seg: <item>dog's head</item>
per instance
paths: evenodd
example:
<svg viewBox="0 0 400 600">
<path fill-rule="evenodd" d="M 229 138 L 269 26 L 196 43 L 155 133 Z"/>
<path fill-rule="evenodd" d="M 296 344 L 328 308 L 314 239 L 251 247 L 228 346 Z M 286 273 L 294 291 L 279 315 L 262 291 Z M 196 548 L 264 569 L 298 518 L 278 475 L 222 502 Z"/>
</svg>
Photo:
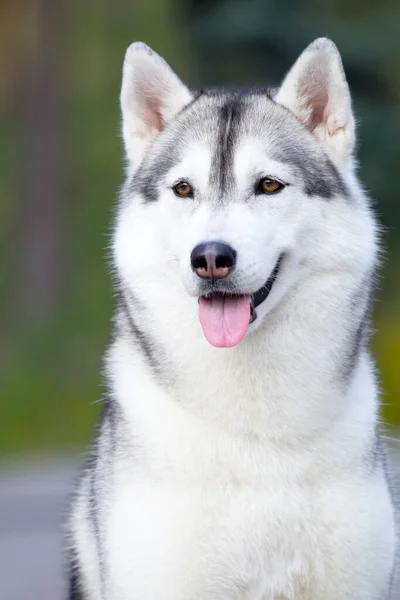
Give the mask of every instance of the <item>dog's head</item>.
<svg viewBox="0 0 400 600">
<path fill-rule="evenodd" d="M 143 44 L 135 43 L 128 49 L 124 65 L 121 101 L 128 174 L 117 222 L 114 247 L 115 262 L 121 278 L 140 295 L 155 294 L 161 298 L 171 293 L 192 296 L 192 309 L 198 311 L 206 339 L 216 347 L 235 346 L 249 332 L 265 321 L 265 316 L 300 281 L 312 272 L 359 268 L 374 243 L 374 231 L 364 199 L 355 179 L 352 157 L 355 137 L 350 95 L 338 51 L 332 41 L 321 39 L 311 44 L 301 55 L 278 89 L 270 91 L 233 92 L 211 91 L 192 93 L 161 58 Z"/>
</svg>

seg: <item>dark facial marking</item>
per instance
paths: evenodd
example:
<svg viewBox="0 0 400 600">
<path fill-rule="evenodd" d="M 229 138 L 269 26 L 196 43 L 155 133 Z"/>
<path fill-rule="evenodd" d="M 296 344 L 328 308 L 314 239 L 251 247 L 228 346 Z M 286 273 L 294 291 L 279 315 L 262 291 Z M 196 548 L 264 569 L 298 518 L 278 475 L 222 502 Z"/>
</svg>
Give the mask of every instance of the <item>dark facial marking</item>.
<svg viewBox="0 0 400 600">
<path fill-rule="evenodd" d="M 223 105 L 218 110 L 218 135 L 216 143 L 215 153 L 213 158 L 210 176 L 210 184 L 219 189 L 221 196 L 226 192 L 234 178 L 233 168 L 234 150 L 235 144 L 238 134 L 238 129 L 242 111 L 242 106 L 240 96 L 234 95 L 227 99 Z"/>
<path fill-rule="evenodd" d="M 290 164 L 296 167 L 304 181 L 304 191 L 309 196 L 319 196 L 325 199 L 330 199 L 336 195 L 348 196 L 348 191 L 334 164 L 330 160 L 327 156 L 323 155 L 322 159 L 312 157 L 301 144 L 290 143 L 286 139 L 286 143 L 282 140 L 285 146 L 273 154 L 273 158 L 281 162 Z"/>
<path fill-rule="evenodd" d="M 273 156 L 276 160 L 294 165 L 297 169 L 304 182 L 304 192 L 311 197 L 317 195 L 328 200 L 336 195 L 348 196 L 348 190 L 337 169 L 331 160 L 322 152 L 316 155 L 307 150 L 307 139 L 303 142 L 292 127 L 287 127 L 283 121 L 279 128 L 279 142 L 274 149 Z M 222 195 L 229 187 L 229 183 L 233 181 L 233 162 L 235 145 L 240 133 L 240 126 L 245 111 L 250 119 L 254 118 L 245 100 L 249 95 L 234 92 L 228 96 L 224 103 L 219 109 L 218 120 L 219 126 L 217 143 L 212 163 L 213 167 L 210 176 L 210 183 L 219 188 Z M 268 93 L 263 90 L 258 94 L 273 101 Z M 268 131 L 269 124 L 265 122 L 265 126 Z M 303 134 L 309 135 L 308 131 Z"/>
<path fill-rule="evenodd" d="M 250 91 L 250 95 L 236 91 L 228 94 L 219 90 L 206 90 L 197 95 L 173 120 L 175 129 L 173 139 L 166 141 L 161 139 L 164 133 L 160 134 L 159 145 L 156 139 L 151 152 L 146 155 L 128 187 L 128 192 L 141 194 L 146 204 L 158 201 L 160 184 L 168 171 L 178 163 L 181 157 L 176 136 L 182 136 L 191 126 L 190 116 L 196 109 L 195 105 L 204 97 L 215 97 L 219 104 L 217 108 L 217 129 L 215 133 L 216 143 L 210 176 L 210 186 L 220 190 L 221 197 L 228 189 L 233 179 L 233 164 L 235 144 L 239 136 L 240 125 L 244 112 L 248 110 L 246 98 L 257 95 L 265 97 L 273 102 L 267 90 Z M 291 165 L 297 169 L 304 182 L 304 192 L 310 196 L 319 196 L 325 199 L 330 199 L 336 195 L 348 196 L 348 190 L 336 167 L 325 153 L 315 156 L 307 150 L 307 146 L 291 127 L 286 127 L 283 122 L 279 131 L 279 142 L 274 149 L 272 158 Z M 252 119 L 251 110 L 249 110 L 249 119 Z"/>
<path fill-rule="evenodd" d="M 162 153 L 160 151 L 153 156 L 145 157 L 139 168 L 135 173 L 129 186 L 129 192 L 133 194 L 139 193 L 143 198 L 145 203 L 149 203 L 157 201 L 159 196 L 159 185 L 162 180 L 169 171 L 179 160 L 179 155 L 177 149 L 177 144 L 170 144 L 164 147 Z"/>
</svg>

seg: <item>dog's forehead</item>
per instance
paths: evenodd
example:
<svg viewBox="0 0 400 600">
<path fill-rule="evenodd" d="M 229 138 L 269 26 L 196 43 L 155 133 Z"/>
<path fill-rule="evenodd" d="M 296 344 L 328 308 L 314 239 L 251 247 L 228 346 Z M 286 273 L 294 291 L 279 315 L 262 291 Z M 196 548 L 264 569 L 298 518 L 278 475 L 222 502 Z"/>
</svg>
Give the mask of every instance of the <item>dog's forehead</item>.
<svg viewBox="0 0 400 600">
<path fill-rule="evenodd" d="M 278 154 L 286 149 L 287 144 L 293 145 L 297 140 L 303 151 L 315 152 L 316 146 L 312 138 L 301 124 L 283 107 L 275 103 L 267 91 L 257 93 L 209 93 L 201 95 L 182 111 L 176 122 L 177 127 L 187 140 L 201 141 L 212 149 L 223 146 L 235 149 L 243 142 L 253 139 L 265 143 L 269 150 Z"/>
<path fill-rule="evenodd" d="M 346 195 L 345 187 L 336 169 L 313 136 L 302 126 L 292 114 L 283 107 L 275 103 L 268 92 L 242 94 L 209 92 L 201 94 L 179 114 L 159 137 L 137 174 L 137 183 L 144 183 L 140 188 L 146 191 L 146 198 L 149 202 L 158 198 L 157 187 L 150 182 L 156 172 L 158 181 L 172 169 L 177 170 L 180 163 L 200 146 L 206 148 L 210 158 L 209 185 L 218 189 L 219 196 L 235 183 L 234 166 L 235 157 L 243 145 L 254 140 L 254 151 L 262 150 L 262 155 L 274 161 L 284 163 L 302 182 L 305 193 L 309 195 L 318 195 L 328 199 L 337 194 Z"/>
</svg>

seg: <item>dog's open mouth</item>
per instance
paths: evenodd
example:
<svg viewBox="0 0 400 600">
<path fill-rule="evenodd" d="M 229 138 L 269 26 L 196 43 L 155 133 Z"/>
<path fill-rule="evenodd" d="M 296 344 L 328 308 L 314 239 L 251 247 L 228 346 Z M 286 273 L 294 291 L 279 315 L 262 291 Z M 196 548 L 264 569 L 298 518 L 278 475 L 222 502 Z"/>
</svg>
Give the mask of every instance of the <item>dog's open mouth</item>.
<svg viewBox="0 0 400 600">
<path fill-rule="evenodd" d="M 238 295 L 219 292 L 205 296 L 199 297 L 199 318 L 207 341 L 212 345 L 219 348 L 226 347 L 232 347 L 238 344 L 244 337 L 248 328 L 249 324 L 255 321 L 257 317 L 256 309 L 260 304 L 266 300 L 278 275 L 282 257 L 280 257 L 277 262 L 271 274 L 263 286 L 252 295 Z"/>
</svg>

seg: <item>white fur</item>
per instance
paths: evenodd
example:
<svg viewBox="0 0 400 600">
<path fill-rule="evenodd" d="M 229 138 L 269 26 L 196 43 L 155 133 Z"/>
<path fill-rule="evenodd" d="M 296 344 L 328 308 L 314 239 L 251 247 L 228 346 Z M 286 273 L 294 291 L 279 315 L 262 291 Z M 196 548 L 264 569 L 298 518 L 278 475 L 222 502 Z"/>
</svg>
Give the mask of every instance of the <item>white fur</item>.
<svg viewBox="0 0 400 600">
<path fill-rule="evenodd" d="M 330 41 L 318 41 L 302 54 L 275 99 L 307 123 L 314 90 L 324 84 L 329 100 L 313 132 L 337 163 L 353 199 L 337 198 L 331 201 L 307 196 L 296 187 L 296 173 L 289 163 L 276 162 L 255 140 L 243 138 L 234 157 L 237 197 L 213 209 L 210 201 L 209 174 L 212 158 L 209 147 L 199 138 L 163 183 L 159 200 L 145 206 L 137 199 L 124 203 L 117 221 L 113 249 L 118 276 L 147 312 L 141 324 L 150 338 L 157 340 L 165 363 L 159 380 L 128 332 L 119 334 L 109 349 L 106 363 L 113 396 L 123 411 L 125 440 L 120 440 L 112 481 L 107 489 L 107 519 L 104 524 L 105 572 L 102 600 L 384 600 L 393 565 L 395 542 L 393 511 L 382 466 L 370 466 L 379 404 L 373 365 L 367 351 L 362 351 L 349 382 L 339 375 L 345 346 L 355 333 L 353 319 L 364 314 L 367 298 L 358 292 L 377 262 L 377 233 L 372 214 L 352 171 L 350 151 L 355 140 L 349 93 L 337 51 Z M 269 297 L 257 310 L 258 316 L 242 343 L 231 349 L 213 349 L 204 338 L 198 319 L 196 280 L 189 263 L 190 251 L 198 242 L 220 238 L 238 249 L 237 279 L 242 290 L 253 291 L 264 284 L 282 251 L 287 256 Z M 160 60 L 135 47 L 125 61 L 122 97 L 125 142 L 129 160 L 140 161 L 154 131 L 154 120 L 141 116 L 151 105 L 136 91 L 167 77 L 163 94 L 156 93 L 163 115 L 172 115 L 191 98 L 188 91 Z M 250 174 L 260 170 L 291 184 L 278 195 L 241 202 Z M 175 197 L 170 186 L 183 175 L 193 182 L 199 195 L 191 201 Z M 73 534 L 80 540 L 84 535 L 76 517 Z M 100 600 L 94 585 L 88 599 Z M 91 547 L 81 541 L 82 549 L 89 554 Z M 353 314 L 349 310 L 356 297 L 358 303 Z"/>
</svg>

